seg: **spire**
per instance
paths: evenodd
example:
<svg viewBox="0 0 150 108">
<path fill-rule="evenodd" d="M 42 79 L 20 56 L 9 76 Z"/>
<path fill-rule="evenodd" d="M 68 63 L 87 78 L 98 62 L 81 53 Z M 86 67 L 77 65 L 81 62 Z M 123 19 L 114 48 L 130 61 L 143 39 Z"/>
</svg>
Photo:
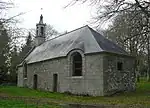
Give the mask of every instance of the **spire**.
<svg viewBox="0 0 150 108">
<path fill-rule="evenodd" d="M 41 13 L 39 24 L 43 24 L 43 15 Z"/>
<path fill-rule="evenodd" d="M 35 46 L 37 46 L 45 42 L 45 33 L 46 25 L 47 24 L 43 23 L 43 15 L 41 14 L 39 23 L 36 24 L 36 33 L 35 42 Z"/>
</svg>

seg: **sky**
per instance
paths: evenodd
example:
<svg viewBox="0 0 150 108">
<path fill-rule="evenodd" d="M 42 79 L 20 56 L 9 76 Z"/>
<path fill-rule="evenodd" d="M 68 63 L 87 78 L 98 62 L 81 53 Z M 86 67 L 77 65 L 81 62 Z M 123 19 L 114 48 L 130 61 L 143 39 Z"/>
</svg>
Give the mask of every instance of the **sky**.
<svg viewBox="0 0 150 108">
<path fill-rule="evenodd" d="M 9 17 L 17 14 L 21 12 L 27 12 L 27 13 L 17 18 L 22 22 L 19 25 L 19 27 L 24 28 L 35 28 L 36 23 L 40 22 L 39 21 L 40 15 L 42 12 L 44 19 L 43 17 L 44 23 L 52 25 L 57 31 L 61 32 L 66 31 L 70 31 L 74 29 L 78 28 L 82 26 L 87 25 L 94 15 L 94 9 L 89 3 L 79 4 L 79 3 L 69 7 L 65 8 L 64 7 L 72 1 L 70 0 L 14 0 L 15 6 L 15 8 L 10 10 L 9 13 Z M 41 9 L 42 7 L 42 11 Z"/>
</svg>

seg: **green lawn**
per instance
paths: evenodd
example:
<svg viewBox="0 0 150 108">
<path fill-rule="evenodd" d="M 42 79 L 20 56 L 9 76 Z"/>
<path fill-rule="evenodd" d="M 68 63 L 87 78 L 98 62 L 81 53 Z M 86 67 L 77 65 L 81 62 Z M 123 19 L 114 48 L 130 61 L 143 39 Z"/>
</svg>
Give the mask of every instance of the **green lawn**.
<svg viewBox="0 0 150 108">
<path fill-rule="evenodd" d="M 69 95 L 61 93 L 56 93 L 46 92 L 35 90 L 30 89 L 26 88 L 21 88 L 13 86 L 0 86 L 0 94 L 6 95 L 9 96 L 24 96 L 29 97 L 46 98 L 50 98 L 58 100 L 61 100 L 62 104 L 64 102 L 72 102 L 94 104 L 137 104 L 135 105 L 139 104 L 147 106 L 150 106 L 150 82 L 145 82 L 143 81 L 137 84 L 137 90 L 134 92 L 127 93 L 123 93 L 121 94 L 109 97 L 93 97 L 75 96 Z M 55 108 L 54 106 L 53 108 Z"/>
<path fill-rule="evenodd" d="M 33 104 L 28 103 L 28 104 L 22 101 L 16 100 L 18 101 L 14 100 L 0 100 L 0 108 L 38 108 L 36 107 L 41 108 L 62 108 L 56 105 L 43 105 L 45 104 L 41 105 L 34 104 L 32 103 Z"/>
</svg>

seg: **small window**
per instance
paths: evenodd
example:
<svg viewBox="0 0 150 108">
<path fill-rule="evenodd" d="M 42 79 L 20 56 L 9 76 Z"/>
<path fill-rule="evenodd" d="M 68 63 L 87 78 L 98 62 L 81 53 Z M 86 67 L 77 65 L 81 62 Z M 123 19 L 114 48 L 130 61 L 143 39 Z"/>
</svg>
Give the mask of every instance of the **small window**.
<svg viewBox="0 0 150 108">
<path fill-rule="evenodd" d="M 27 78 L 27 64 L 25 62 L 24 67 L 24 78 Z"/>
<path fill-rule="evenodd" d="M 117 70 L 121 71 L 122 69 L 123 71 L 123 63 L 122 62 L 118 62 L 117 65 Z"/>
<path fill-rule="evenodd" d="M 41 35 L 44 35 L 44 29 L 45 28 L 41 27 Z"/>
<path fill-rule="evenodd" d="M 38 35 L 38 30 L 36 30 L 36 34 Z"/>
<path fill-rule="evenodd" d="M 76 52 L 77 53 L 74 53 L 72 57 L 73 57 L 73 67 L 72 65 L 73 69 L 73 73 L 72 76 L 82 76 L 82 57 L 80 53 Z"/>
</svg>

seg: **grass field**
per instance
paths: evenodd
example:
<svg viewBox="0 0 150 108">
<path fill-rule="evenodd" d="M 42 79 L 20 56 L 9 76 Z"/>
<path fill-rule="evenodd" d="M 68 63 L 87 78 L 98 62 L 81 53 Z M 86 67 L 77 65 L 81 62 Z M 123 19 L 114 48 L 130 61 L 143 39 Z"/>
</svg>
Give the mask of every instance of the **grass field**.
<svg viewBox="0 0 150 108">
<path fill-rule="evenodd" d="M 61 100 L 62 104 L 64 102 L 74 102 L 78 103 L 99 104 L 133 104 L 139 105 L 150 106 L 150 82 L 145 82 L 143 81 L 137 84 L 137 88 L 135 92 L 125 93 L 123 93 L 109 97 L 91 97 L 77 96 L 69 95 L 61 93 L 56 93 L 46 92 L 35 90 L 30 89 L 26 88 L 20 88 L 13 86 L 0 86 L 0 95 L 13 96 L 23 96 L 28 97 L 45 98 L 49 98 L 57 100 Z M 7 103 L 11 105 L 11 102 L 9 101 L 4 100 L 0 100 L 0 105 Z M 22 101 L 19 105 L 25 105 Z M 32 108 L 34 108 L 34 105 L 31 104 Z M 52 108 L 55 108 L 53 105 Z M 12 104 L 14 103 L 13 101 Z M 52 107 L 47 107 L 50 108 Z M 30 106 L 28 107 L 30 108 Z"/>
<path fill-rule="evenodd" d="M 43 103 L 43 105 L 29 104 L 28 102 L 28 104 L 23 101 L 16 100 L 18 101 L 14 100 L 0 100 L 0 108 L 38 108 L 36 107 L 41 108 L 62 108 L 56 105 L 46 105 L 48 104 L 44 105 Z"/>
</svg>

